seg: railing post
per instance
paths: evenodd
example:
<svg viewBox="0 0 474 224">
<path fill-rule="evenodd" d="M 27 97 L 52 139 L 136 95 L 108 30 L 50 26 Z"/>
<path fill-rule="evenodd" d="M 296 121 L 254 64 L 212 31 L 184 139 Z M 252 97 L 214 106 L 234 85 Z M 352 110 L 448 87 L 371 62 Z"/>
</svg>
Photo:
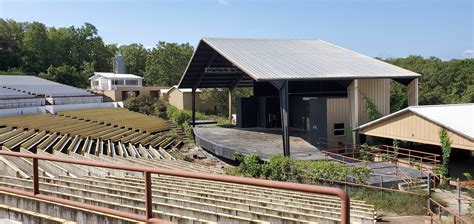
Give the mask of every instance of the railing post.
<svg viewBox="0 0 474 224">
<path fill-rule="evenodd" d="M 145 197 L 146 215 L 147 219 L 149 219 L 153 218 L 153 213 L 152 194 L 152 188 L 151 173 L 146 171 L 144 172 L 145 180 Z"/>
<path fill-rule="evenodd" d="M 39 187 L 39 177 L 38 164 L 38 160 L 37 158 L 33 158 L 33 194 L 35 195 L 40 194 Z"/>
</svg>

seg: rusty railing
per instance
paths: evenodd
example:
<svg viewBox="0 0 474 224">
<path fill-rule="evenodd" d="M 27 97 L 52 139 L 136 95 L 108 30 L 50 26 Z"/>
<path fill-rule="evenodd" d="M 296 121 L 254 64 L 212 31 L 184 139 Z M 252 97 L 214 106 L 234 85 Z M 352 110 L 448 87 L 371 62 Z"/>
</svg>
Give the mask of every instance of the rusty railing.
<svg viewBox="0 0 474 224">
<path fill-rule="evenodd" d="M 448 209 L 442 205 L 431 198 L 429 198 L 428 201 L 428 211 L 430 218 L 430 222 L 433 224 L 434 222 L 433 217 L 434 215 L 438 215 L 438 218 L 441 219 L 443 211 L 447 213 L 450 217 L 451 215 L 454 224 L 459 223 L 467 224 L 471 224 L 471 222 L 460 216 L 461 215 L 457 213 Z M 436 212 L 432 210 L 432 205 L 433 205 L 438 208 L 438 214 L 434 213 Z"/>
<path fill-rule="evenodd" d="M 27 153 L 11 152 L 0 149 L 0 155 L 30 158 L 33 160 L 33 192 L 31 192 L 4 187 L 0 187 L 0 191 L 4 191 L 66 205 L 77 207 L 107 214 L 149 223 L 170 223 L 162 219 L 153 218 L 152 195 L 152 187 L 151 174 L 157 174 L 214 181 L 248 185 L 303 192 L 336 196 L 341 199 L 341 224 L 349 224 L 350 220 L 350 200 L 348 194 L 340 188 L 291 183 L 258 179 L 231 176 L 194 172 L 161 168 L 153 168 L 141 166 L 134 166 L 85 160 L 77 160 L 51 156 L 45 156 Z M 145 205 L 146 209 L 145 216 L 117 210 L 83 203 L 71 200 L 63 199 L 46 195 L 40 193 L 38 165 L 39 160 L 43 160 L 56 162 L 82 165 L 121 170 L 139 172 L 143 172 L 145 180 Z"/>
</svg>

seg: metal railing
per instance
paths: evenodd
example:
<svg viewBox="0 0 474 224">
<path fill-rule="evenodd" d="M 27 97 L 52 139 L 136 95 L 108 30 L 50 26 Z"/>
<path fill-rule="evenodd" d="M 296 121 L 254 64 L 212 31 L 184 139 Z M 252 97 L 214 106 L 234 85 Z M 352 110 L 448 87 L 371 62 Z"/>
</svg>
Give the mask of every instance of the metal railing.
<svg viewBox="0 0 474 224">
<path fill-rule="evenodd" d="M 431 198 L 429 198 L 428 201 L 428 213 L 430 217 L 430 220 L 432 224 L 434 223 L 433 216 L 437 215 L 440 220 L 442 218 L 442 214 L 445 213 L 450 216 L 451 216 L 454 224 L 459 223 L 467 224 L 471 224 L 471 222 L 462 217 L 457 213 L 453 211 L 450 210 L 442 205 Z M 434 207 L 438 209 L 438 213 L 436 213 L 432 208 L 434 204 Z"/>
<path fill-rule="evenodd" d="M 33 184 L 33 192 L 31 192 L 4 187 L 0 187 L 0 191 L 3 191 L 67 205 L 77 207 L 107 214 L 149 223 L 170 223 L 167 221 L 153 218 L 152 187 L 151 174 L 157 174 L 214 181 L 229 183 L 240 184 L 278 189 L 336 196 L 341 199 L 341 224 L 349 224 L 350 220 L 350 200 L 348 194 L 340 188 L 291 183 L 258 179 L 231 176 L 193 172 L 161 168 L 155 168 L 140 166 L 134 166 L 122 164 L 117 164 L 85 160 L 77 160 L 51 156 L 45 156 L 26 153 L 12 152 L 0 150 L 0 155 L 30 158 L 33 160 L 33 174 L 32 178 Z M 39 160 L 58 162 L 114 169 L 129 171 L 140 172 L 144 173 L 145 183 L 145 216 L 83 203 L 71 200 L 68 200 L 46 195 L 40 193 L 39 182 L 39 169 L 38 164 Z"/>
</svg>

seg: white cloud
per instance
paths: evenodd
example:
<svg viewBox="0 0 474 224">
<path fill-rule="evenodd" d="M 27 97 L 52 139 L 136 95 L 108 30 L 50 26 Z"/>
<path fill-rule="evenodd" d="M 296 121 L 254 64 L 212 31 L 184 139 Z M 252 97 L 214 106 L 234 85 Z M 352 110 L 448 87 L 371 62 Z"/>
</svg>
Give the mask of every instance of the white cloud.
<svg viewBox="0 0 474 224">
<path fill-rule="evenodd" d="M 220 5 L 228 5 L 229 4 L 228 0 L 217 0 L 217 3 Z"/>
<path fill-rule="evenodd" d="M 474 58 L 474 49 L 469 49 L 471 50 L 465 50 L 463 53 L 463 58 Z"/>
</svg>

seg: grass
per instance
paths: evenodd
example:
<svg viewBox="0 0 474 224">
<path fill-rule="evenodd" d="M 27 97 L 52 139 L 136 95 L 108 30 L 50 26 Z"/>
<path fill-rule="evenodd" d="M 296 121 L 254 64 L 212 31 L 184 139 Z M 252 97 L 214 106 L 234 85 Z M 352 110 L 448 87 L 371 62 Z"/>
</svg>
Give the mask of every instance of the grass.
<svg viewBox="0 0 474 224">
<path fill-rule="evenodd" d="M 350 197 L 350 198 L 365 201 L 370 204 L 374 205 L 377 211 L 384 211 L 394 213 L 398 215 L 425 215 L 427 211 L 427 205 L 428 195 L 419 195 L 404 193 L 397 192 L 383 191 L 375 189 L 371 189 L 363 187 L 348 187 L 347 191 Z"/>
</svg>

